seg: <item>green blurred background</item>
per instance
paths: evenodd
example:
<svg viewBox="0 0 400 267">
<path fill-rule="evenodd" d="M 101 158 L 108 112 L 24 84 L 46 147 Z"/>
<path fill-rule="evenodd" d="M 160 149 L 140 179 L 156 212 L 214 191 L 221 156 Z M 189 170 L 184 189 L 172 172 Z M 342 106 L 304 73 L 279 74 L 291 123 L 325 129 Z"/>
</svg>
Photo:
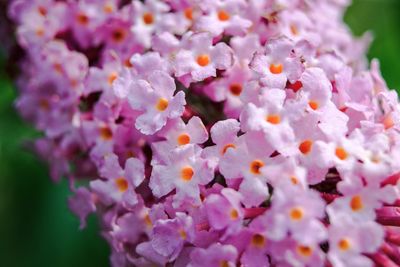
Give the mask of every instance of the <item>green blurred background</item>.
<svg viewBox="0 0 400 267">
<path fill-rule="evenodd" d="M 108 266 L 108 258 L 109 252 L 106 242 L 99 236 L 96 218 L 92 215 L 89 219 L 88 227 L 82 231 L 78 230 L 78 220 L 68 211 L 66 200 L 69 194 L 67 182 L 54 185 L 50 180 L 47 173 L 46 166 L 28 151 L 23 148 L 23 143 L 37 135 L 31 127 L 22 121 L 15 112 L 12 105 L 16 95 L 15 90 L 4 70 L 4 55 L 0 55 L 0 258 L 1 266 L 10 267 L 25 267 L 29 266 L 45 267 L 49 266 L 60 267 L 95 267 Z M 355 34 L 359 35 L 368 29 L 373 32 L 375 39 L 368 54 L 369 58 L 378 58 L 381 62 L 382 72 L 390 88 L 400 88 L 400 0 L 354 0 L 346 16 L 346 21 L 350 26 Z"/>
</svg>

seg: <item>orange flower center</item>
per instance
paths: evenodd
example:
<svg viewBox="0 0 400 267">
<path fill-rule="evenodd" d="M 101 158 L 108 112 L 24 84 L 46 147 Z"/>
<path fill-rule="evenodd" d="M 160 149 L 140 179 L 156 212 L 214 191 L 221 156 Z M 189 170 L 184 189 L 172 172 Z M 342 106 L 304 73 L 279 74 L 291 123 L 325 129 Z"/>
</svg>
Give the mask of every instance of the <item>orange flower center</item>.
<svg viewBox="0 0 400 267">
<path fill-rule="evenodd" d="M 275 125 L 280 123 L 281 121 L 281 117 L 277 114 L 271 114 L 267 116 L 266 121 L 272 124 L 276 124 Z"/>
<path fill-rule="evenodd" d="M 44 36 L 44 32 L 45 33 L 43 28 L 38 28 L 35 32 L 38 37 L 40 37 Z"/>
<path fill-rule="evenodd" d="M 124 177 L 120 177 L 115 180 L 115 183 L 119 191 L 123 193 L 123 192 L 127 191 L 128 187 L 128 182 Z"/>
<path fill-rule="evenodd" d="M 297 248 L 297 250 L 298 254 L 302 256 L 307 257 L 311 256 L 312 252 L 313 252 L 311 247 L 302 245 L 299 245 Z"/>
<path fill-rule="evenodd" d="M 203 67 L 207 66 L 210 62 L 210 60 L 209 56 L 205 54 L 202 54 L 198 56 L 196 62 L 197 60 L 198 65 L 202 66 Z"/>
<path fill-rule="evenodd" d="M 292 183 L 292 184 L 297 185 L 299 182 L 297 178 L 298 177 L 292 176 L 291 175 L 290 179 Z"/>
<path fill-rule="evenodd" d="M 300 152 L 304 154 L 306 154 L 310 153 L 310 152 L 312 148 L 313 142 L 310 140 L 306 140 L 301 143 L 300 142 L 299 148 Z"/>
<path fill-rule="evenodd" d="M 338 246 L 340 250 L 345 251 L 349 250 L 351 246 L 351 245 L 350 241 L 346 238 L 341 239 L 338 243 Z"/>
<path fill-rule="evenodd" d="M 252 161 L 250 165 L 250 171 L 254 174 L 258 175 L 261 174 L 260 168 L 261 169 L 265 164 L 264 165 L 263 161 L 257 159 L 257 160 Z"/>
<path fill-rule="evenodd" d="M 81 13 L 77 15 L 77 22 L 82 25 L 87 25 L 89 22 L 89 17 L 86 15 L 82 13 Z"/>
<path fill-rule="evenodd" d="M 188 134 L 184 133 L 180 135 L 179 135 L 177 139 L 178 144 L 181 145 L 185 145 L 190 143 L 190 136 Z"/>
<path fill-rule="evenodd" d="M 283 65 L 281 64 L 270 64 L 270 65 L 269 69 L 272 74 L 279 74 L 283 72 Z"/>
<path fill-rule="evenodd" d="M 336 147 L 335 154 L 340 160 L 345 160 L 348 156 L 347 152 L 346 151 L 343 147 L 338 147 L 337 149 Z"/>
<path fill-rule="evenodd" d="M 190 7 L 189 7 L 185 9 L 184 12 L 184 16 L 189 20 L 193 20 L 193 9 Z"/>
<path fill-rule="evenodd" d="M 63 69 L 62 65 L 59 63 L 54 63 L 53 65 L 53 69 L 56 70 L 54 71 L 60 74 L 62 73 Z"/>
<path fill-rule="evenodd" d="M 231 148 L 235 148 L 237 147 L 233 144 L 228 144 L 224 146 L 221 152 L 223 154 L 225 154 L 228 149 Z"/>
<path fill-rule="evenodd" d="M 112 139 L 113 135 L 113 134 L 110 128 L 106 126 L 102 127 L 100 127 L 99 130 L 100 135 L 101 139 L 105 140 L 103 141 L 108 141 Z"/>
<path fill-rule="evenodd" d="M 111 72 L 113 73 L 110 73 L 107 80 L 109 85 L 112 85 L 115 80 L 117 79 L 118 75 L 116 72 Z"/>
<path fill-rule="evenodd" d="M 228 13 L 225 11 L 224 10 L 220 10 L 218 13 L 218 19 L 221 21 L 226 21 L 230 19 L 230 17 L 229 13 Z"/>
<path fill-rule="evenodd" d="M 383 119 L 383 122 L 382 122 L 386 130 L 387 129 L 388 129 L 394 126 L 394 122 L 392 118 L 393 117 L 389 115 L 387 116 Z"/>
<path fill-rule="evenodd" d="M 308 103 L 310 108 L 314 110 L 317 110 L 319 106 L 318 102 L 311 100 L 310 99 L 309 103 Z"/>
<path fill-rule="evenodd" d="M 350 201 L 350 206 L 352 210 L 356 212 L 361 210 L 362 208 L 363 210 L 363 204 L 361 196 L 357 195 L 355 196 L 353 196 Z"/>
<path fill-rule="evenodd" d="M 178 231 L 180 236 L 183 240 L 186 240 L 187 238 L 187 234 L 185 230 L 181 229 Z"/>
<path fill-rule="evenodd" d="M 219 265 L 221 267 L 229 267 L 229 265 L 228 261 L 224 260 L 222 260 Z"/>
<path fill-rule="evenodd" d="M 181 179 L 185 181 L 186 182 L 190 181 L 192 178 L 194 174 L 193 168 L 189 166 L 187 166 L 181 169 Z"/>
<path fill-rule="evenodd" d="M 298 36 L 299 32 L 297 28 L 293 23 L 291 26 L 290 24 L 290 30 L 292 34 L 296 36 L 297 34 Z"/>
<path fill-rule="evenodd" d="M 291 219 L 294 221 L 298 221 L 302 219 L 304 215 L 303 209 L 299 207 L 296 207 L 291 209 L 289 214 Z"/>
<path fill-rule="evenodd" d="M 153 24 L 154 22 L 154 17 L 151 13 L 147 12 L 144 13 L 142 18 L 144 23 L 148 25 Z"/>
<path fill-rule="evenodd" d="M 47 9 L 45 7 L 41 6 L 39 6 L 38 9 L 39 14 L 43 16 L 46 16 L 47 14 Z"/>
<path fill-rule="evenodd" d="M 232 83 L 229 88 L 230 91 L 233 95 L 238 96 L 241 94 L 242 90 L 242 85 L 238 83 Z"/>
<path fill-rule="evenodd" d="M 259 234 L 254 234 L 256 235 L 253 235 L 251 242 L 254 246 L 259 247 L 263 247 L 265 244 L 265 237 L 263 235 Z"/>
<path fill-rule="evenodd" d="M 237 210 L 236 209 L 232 209 L 230 212 L 230 218 L 233 220 L 237 220 L 239 216 L 239 214 Z"/>
<path fill-rule="evenodd" d="M 162 97 L 158 100 L 158 101 L 156 105 L 156 109 L 160 111 L 165 111 L 168 107 L 169 103 L 167 99 Z"/>
<path fill-rule="evenodd" d="M 113 6 L 110 4 L 106 4 L 105 6 L 104 4 L 103 10 L 104 12 L 109 14 L 113 12 Z"/>
<path fill-rule="evenodd" d="M 152 226 L 152 222 L 150 217 L 149 214 L 146 214 L 144 218 L 144 221 L 147 226 Z"/>
</svg>

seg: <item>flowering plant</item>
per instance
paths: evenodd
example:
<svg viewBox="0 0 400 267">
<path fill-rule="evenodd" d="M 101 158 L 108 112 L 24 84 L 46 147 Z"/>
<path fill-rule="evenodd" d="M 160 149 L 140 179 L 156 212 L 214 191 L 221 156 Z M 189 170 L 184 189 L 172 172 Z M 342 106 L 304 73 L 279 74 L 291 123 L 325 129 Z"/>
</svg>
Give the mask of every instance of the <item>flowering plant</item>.
<svg viewBox="0 0 400 267">
<path fill-rule="evenodd" d="M 144 1 L 96 0 L 63 1 L 51 0 L 13 0 L 9 7 L 9 15 L 16 24 L 17 41 L 24 53 L 17 82 L 20 93 L 16 105 L 22 116 L 33 123 L 45 135 L 34 142 L 37 153 L 49 163 L 52 178 L 57 181 L 66 176 L 73 193 L 68 202 L 71 209 L 79 218 L 83 229 L 88 214 L 95 212 L 101 221 L 102 234 L 111 246 L 111 266 L 361 266 L 400 266 L 399 195 L 400 162 L 399 105 L 396 92 L 388 89 L 379 72 L 379 63 L 374 59 L 369 69 L 364 55 L 370 41 L 368 33 L 359 39 L 354 38 L 341 20 L 348 0 L 148 0 Z"/>
</svg>

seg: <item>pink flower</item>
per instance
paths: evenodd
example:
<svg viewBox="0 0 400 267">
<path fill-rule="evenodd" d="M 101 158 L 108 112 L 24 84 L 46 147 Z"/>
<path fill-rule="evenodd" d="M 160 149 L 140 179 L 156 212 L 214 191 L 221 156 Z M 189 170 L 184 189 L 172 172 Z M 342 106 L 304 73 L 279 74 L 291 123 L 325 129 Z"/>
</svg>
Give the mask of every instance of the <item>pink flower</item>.
<svg viewBox="0 0 400 267">
<path fill-rule="evenodd" d="M 194 227 L 193 222 L 191 217 L 183 213 L 177 213 L 175 219 L 158 220 L 155 225 L 153 229 L 153 233 L 151 239 L 151 245 L 154 250 L 159 254 L 165 257 L 170 261 L 176 259 L 183 247 L 186 242 L 193 242 L 194 238 Z"/>
<path fill-rule="evenodd" d="M 215 1 L 206 1 L 203 5 L 206 11 L 207 15 L 203 16 L 197 21 L 195 25 L 195 29 L 200 32 L 205 31 L 210 32 L 213 36 L 217 36 L 223 33 L 231 35 L 244 35 L 252 25 L 251 21 L 248 20 L 242 16 L 244 10 L 245 10 L 247 3 L 242 0 L 233 0 L 229 1 L 221 0 Z"/>
<path fill-rule="evenodd" d="M 323 219 L 325 204 L 315 191 L 305 190 L 298 187 L 290 187 L 288 188 L 275 188 L 272 200 L 271 209 L 263 215 L 264 224 L 269 225 L 266 234 L 268 238 L 279 241 L 284 239 L 289 233 L 297 241 L 304 244 L 314 244 L 322 241 L 327 237 L 326 229 L 319 219 Z M 295 198 L 287 196 L 295 196 Z"/>
<path fill-rule="evenodd" d="M 260 97 L 261 107 L 256 107 L 253 103 L 249 103 L 243 111 L 240 118 L 242 123 L 241 126 L 243 131 L 262 131 L 264 134 L 267 141 L 279 152 L 285 154 L 285 150 L 290 147 L 294 140 L 294 133 L 289 121 L 290 113 L 285 111 L 284 104 L 286 95 L 284 90 L 278 89 L 264 89 L 264 93 Z"/>
<path fill-rule="evenodd" d="M 204 203 L 209 220 L 210 226 L 216 230 L 220 230 L 225 229 L 225 236 L 228 236 L 234 234 L 242 227 L 244 217 L 244 213 L 240 203 L 241 203 L 242 197 L 239 193 L 234 190 L 229 188 L 226 188 L 222 190 L 220 195 L 214 194 L 209 195 Z"/>
<path fill-rule="evenodd" d="M 381 226 L 375 222 L 369 221 L 358 222 L 356 224 L 350 220 L 343 218 L 340 222 L 332 224 L 329 228 L 329 247 L 328 258 L 334 266 L 374 266 L 373 262 L 361 253 L 373 253 L 378 249 L 384 238 L 384 232 Z"/>
<path fill-rule="evenodd" d="M 155 0 L 147 0 L 143 2 L 137 1 L 133 1 L 133 9 L 134 23 L 131 29 L 134 35 L 142 37 L 135 40 L 140 43 L 144 48 L 149 48 L 151 44 L 151 38 L 154 33 L 159 32 L 163 29 L 163 19 L 165 15 L 169 10 L 169 6 L 161 1 Z"/>
<path fill-rule="evenodd" d="M 194 116 L 189 120 L 187 124 L 186 124 L 180 119 L 171 120 L 158 134 L 160 136 L 165 138 L 169 144 L 170 144 L 174 147 L 178 146 L 182 146 L 188 144 L 201 144 L 205 142 L 208 138 L 208 133 L 202 121 L 199 117 Z"/>
<path fill-rule="evenodd" d="M 166 124 L 168 119 L 173 119 L 178 117 L 183 114 L 185 102 L 185 94 L 181 91 L 173 95 L 176 88 L 174 81 L 167 73 L 160 71 L 155 71 L 148 76 L 147 80 L 140 79 L 138 80 L 134 80 L 129 86 L 128 100 L 132 108 L 143 112 L 136 120 L 135 127 L 144 134 L 153 134 L 161 129 Z"/>
<path fill-rule="evenodd" d="M 169 193 L 174 189 L 176 189 L 176 194 L 174 198 L 174 205 L 178 206 L 180 204 L 187 201 L 195 205 L 200 204 L 200 196 L 199 185 L 204 185 L 208 183 L 213 179 L 214 175 L 213 169 L 208 165 L 206 160 L 201 157 L 201 148 L 195 145 L 188 144 L 171 151 L 163 164 L 158 164 L 154 165 L 150 181 L 150 187 L 156 197 L 161 197 Z"/>
<path fill-rule="evenodd" d="M 121 203 L 127 207 L 131 207 L 138 203 L 137 196 L 135 190 L 142 182 L 144 179 L 144 167 L 142 162 L 135 158 L 131 158 L 126 161 L 124 170 L 120 167 L 117 156 L 112 154 L 106 156 L 104 165 L 101 170 L 101 176 L 107 179 L 105 180 L 96 180 L 91 182 L 90 185 L 93 191 L 97 194 L 100 199 L 100 201 L 107 205 L 114 203 Z"/>
<path fill-rule="evenodd" d="M 304 68 L 299 60 L 293 52 L 293 43 L 287 38 L 270 39 L 266 46 L 266 54 L 259 53 L 255 54 L 253 59 L 250 64 L 250 68 L 260 76 L 260 81 L 263 85 L 274 88 L 284 89 L 288 80 L 293 83 L 298 80 Z"/>
<path fill-rule="evenodd" d="M 239 138 L 237 145 L 235 149 L 228 149 L 220 161 L 219 166 L 220 173 L 227 179 L 238 178 L 244 178 L 240 185 L 239 191 L 243 196 L 243 203 L 247 206 L 257 206 L 267 199 L 269 192 L 266 182 L 266 178 L 262 168 L 274 161 L 269 157 L 274 151 L 268 142 L 260 142 L 262 134 L 256 132 L 248 133 Z"/>
<path fill-rule="evenodd" d="M 190 76 L 192 81 L 201 81 L 209 77 L 216 77 L 216 70 L 224 70 L 233 65 L 233 51 L 224 43 L 219 43 L 214 46 L 212 42 L 212 36 L 208 33 L 203 33 L 195 33 L 190 37 L 184 47 L 177 52 L 174 62 L 175 70 L 175 76 L 182 78 L 186 75 Z"/>
</svg>

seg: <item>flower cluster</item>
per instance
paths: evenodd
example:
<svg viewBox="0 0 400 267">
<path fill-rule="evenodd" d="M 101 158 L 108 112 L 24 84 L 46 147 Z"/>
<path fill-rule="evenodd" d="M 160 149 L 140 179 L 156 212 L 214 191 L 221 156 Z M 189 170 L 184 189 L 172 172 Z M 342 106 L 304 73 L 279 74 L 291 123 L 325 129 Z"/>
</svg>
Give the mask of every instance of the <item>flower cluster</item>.
<svg viewBox="0 0 400 267">
<path fill-rule="evenodd" d="M 369 34 L 356 40 L 341 20 L 348 0 L 147 0 L 143 1 L 103 0 L 60 1 L 56 0 L 13 0 L 9 7 L 9 16 L 15 22 L 17 41 L 24 54 L 20 64 L 21 72 L 17 82 L 20 92 L 16 105 L 22 116 L 33 123 L 44 135 L 34 142 L 38 154 L 49 163 L 52 178 L 57 181 L 64 177 L 70 180 L 72 194 L 68 204 L 84 226 L 87 215 L 96 212 L 101 223 L 102 234 L 111 246 L 111 266 L 336 266 L 400 266 L 400 215 L 399 211 L 400 145 L 400 108 L 396 92 L 388 89 L 380 74 L 377 61 L 373 61 L 369 69 L 364 55 L 370 40 Z"/>
</svg>

